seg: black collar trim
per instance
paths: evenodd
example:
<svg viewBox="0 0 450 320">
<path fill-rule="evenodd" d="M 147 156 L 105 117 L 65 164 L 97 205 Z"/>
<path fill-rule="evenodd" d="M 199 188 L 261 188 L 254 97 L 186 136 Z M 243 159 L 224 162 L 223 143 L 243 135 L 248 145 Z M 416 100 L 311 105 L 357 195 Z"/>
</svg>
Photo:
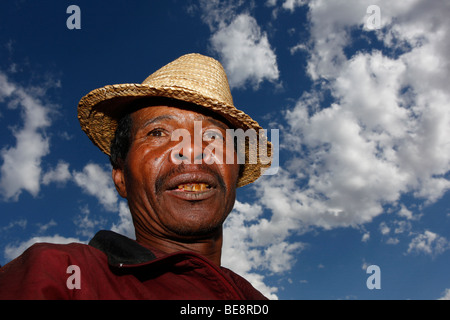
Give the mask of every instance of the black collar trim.
<svg viewBox="0 0 450 320">
<path fill-rule="evenodd" d="M 93 237 L 89 243 L 89 245 L 105 253 L 108 259 L 108 263 L 113 266 L 132 265 L 148 262 L 156 259 L 156 256 L 148 249 L 142 246 L 135 241 L 112 231 L 105 230 L 101 230 Z"/>
</svg>

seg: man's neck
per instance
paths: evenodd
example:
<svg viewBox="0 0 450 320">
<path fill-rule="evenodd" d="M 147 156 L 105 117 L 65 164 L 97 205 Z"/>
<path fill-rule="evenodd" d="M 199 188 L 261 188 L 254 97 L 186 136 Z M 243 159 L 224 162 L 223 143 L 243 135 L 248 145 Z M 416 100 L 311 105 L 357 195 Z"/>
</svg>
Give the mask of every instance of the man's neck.
<svg viewBox="0 0 450 320">
<path fill-rule="evenodd" d="M 164 238 L 159 238 L 147 233 L 140 233 L 136 229 L 136 238 L 137 242 L 149 248 L 153 248 L 164 253 L 169 254 L 181 251 L 188 251 L 196 253 L 207 258 L 220 267 L 221 263 L 222 235 L 222 228 L 218 233 L 210 238 L 198 240 L 200 239 L 179 240 L 175 240 Z"/>
</svg>

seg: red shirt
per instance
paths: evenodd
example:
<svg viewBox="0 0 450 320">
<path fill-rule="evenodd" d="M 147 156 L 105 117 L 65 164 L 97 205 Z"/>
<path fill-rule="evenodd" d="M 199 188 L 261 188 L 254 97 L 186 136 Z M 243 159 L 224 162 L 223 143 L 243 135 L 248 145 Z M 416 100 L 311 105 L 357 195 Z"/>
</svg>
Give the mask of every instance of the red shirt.
<svg viewBox="0 0 450 320">
<path fill-rule="evenodd" d="M 20 256 L 0 269 L 0 299 L 194 299 L 215 299 L 238 300 L 244 299 L 261 300 L 266 298 L 243 278 L 228 269 L 217 266 L 203 256 L 190 252 L 179 252 L 168 255 L 152 251 L 132 240 L 110 231 L 99 231 L 88 245 L 73 243 L 65 245 L 39 243 L 32 246 Z"/>
</svg>

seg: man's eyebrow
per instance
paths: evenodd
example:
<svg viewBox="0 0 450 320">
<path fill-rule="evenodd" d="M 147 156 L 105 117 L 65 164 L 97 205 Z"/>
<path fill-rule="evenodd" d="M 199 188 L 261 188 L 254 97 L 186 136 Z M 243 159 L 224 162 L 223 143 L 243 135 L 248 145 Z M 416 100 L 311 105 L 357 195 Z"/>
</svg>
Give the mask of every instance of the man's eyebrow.
<svg viewBox="0 0 450 320">
<path fill-rule="evenodd" d="M 144 128 L 154 123 L 159 122 L 166 120 L 177 120 L 177 117 L 173 115 L 161 115 L 154 118 L 148 120 L 143 124 L 141 128 Z M 202 115 L 198 115 L 200 116 L 196 117 L 196 121 L 207 121 L 218 127 L 223 129 L 224 130 L 228 129 L 228 126 L 222 122 L 211 117 L 209 117 Z"/>
<path fill-rule="evenodd" d="M 142 126 L 142 128 L 144 128 L 151 124 L 152 124 L 156 122 L 160 122 L 164 120 L 172 120 L 176 119 L 175 116 L 169 115 L 163 115 L 147 120 Z"/>
<path fill-rule="evenodd" d="M 202 119 L 203 121 L 207 121 L 218 127 L 223 129 L 224 130 L 228 129 L 229 127 L 225 124 L 222 122 L 211 117 L 204 117 L 203 115 Z"/>
</svg>

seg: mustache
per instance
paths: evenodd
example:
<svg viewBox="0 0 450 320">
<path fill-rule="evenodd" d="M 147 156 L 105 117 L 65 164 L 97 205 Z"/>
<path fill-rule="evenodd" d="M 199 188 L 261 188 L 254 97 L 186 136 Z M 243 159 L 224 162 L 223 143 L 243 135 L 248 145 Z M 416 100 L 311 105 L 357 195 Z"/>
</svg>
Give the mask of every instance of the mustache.
<svg viewBox="0 0 450 320">
<path fill-rule="evenodd" d="M 156 193 L 160 193 L 163 191 L 163 187 L 168 179 L 169 179 L 174 175 L 186 173 L 189 173 L 189 169 L 184 162 L 172 168 L 167 172 L 161 175 L 156 179 L 155 184 L 155 189 Z M 210 174 L 217 180 L 218 186 L 224 190 L 227 188 L 221 175 L 212 169 L 209 165 L 203 163 L 196 165 L 196 170 L 200 170 Z"/>
</svg>

